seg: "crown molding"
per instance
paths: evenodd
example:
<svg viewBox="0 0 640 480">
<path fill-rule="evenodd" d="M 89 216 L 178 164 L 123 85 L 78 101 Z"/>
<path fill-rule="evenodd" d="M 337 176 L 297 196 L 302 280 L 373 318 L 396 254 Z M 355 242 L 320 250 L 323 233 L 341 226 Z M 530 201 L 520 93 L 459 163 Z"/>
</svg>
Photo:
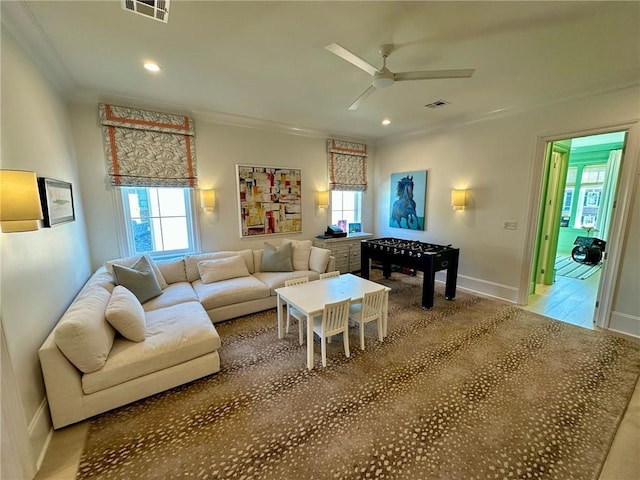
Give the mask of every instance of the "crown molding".
<svg viewBox="0 0 640 480">
<path fill-rule="evenodd" d="M 70 72 L 62 60 L 58 52 L 51 41 L 35 18 L 28 6 L 23 0 L 17 1 L 1 1 L 1 26 L 13 37 L 20 47 L 24 50 L 48 81 L 64 96 L 66 92 L 72 91 L 78 87 Z"/>
</svg>

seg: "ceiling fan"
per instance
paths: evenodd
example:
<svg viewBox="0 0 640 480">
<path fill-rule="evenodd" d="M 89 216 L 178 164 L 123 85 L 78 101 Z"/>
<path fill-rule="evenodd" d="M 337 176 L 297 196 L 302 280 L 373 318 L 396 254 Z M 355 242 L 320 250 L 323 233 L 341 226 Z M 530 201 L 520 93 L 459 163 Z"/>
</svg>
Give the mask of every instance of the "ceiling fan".
<svg viewBox="0 0 640 480">
<path fill-rule="evenodd" d="M 476 69 L 461 69 L 418 71 L 394 73 L 389 70 L 386 66 L 386 60 L 393 50 L 393 44 L 388 44 L 382 45 L 379 50 L 383 63 L 381 68 L 377 68 L 360 57 L 337 43 L 332 43 L 324 48 L 373 76 L 373 81 L 371 85 L 349 106 L 348 110 L 353 110 L 357 109 L 364 99 L 370 95 L 377 88 L 382 88 L 390 86 L 397 81 L 440 79 L 463 78 L 470 78 Z"/>
</svg>

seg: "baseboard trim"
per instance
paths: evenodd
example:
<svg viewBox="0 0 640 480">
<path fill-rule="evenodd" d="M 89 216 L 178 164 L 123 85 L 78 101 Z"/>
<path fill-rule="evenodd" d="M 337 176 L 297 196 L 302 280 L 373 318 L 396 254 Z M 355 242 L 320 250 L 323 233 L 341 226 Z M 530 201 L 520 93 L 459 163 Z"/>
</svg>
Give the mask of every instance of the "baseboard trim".
<svg viewBox="0 0 640 480">
<path fill-rule="evenodd" d="M 613 311 L 611 314 L 608 329 L 620 333 L 638 338 L 640 338 L 640 317 L 635 316 L 619 312 Z"/>
<path fill-rule="evenodd" d="M 518 288 L 484 280 L 473 277 L 462 275 L 458 275 L 457 282 L 457 289 L 470 293 L 497 299 L 516 304 L 518 299 Z M 440 283 L 444 283 L 446 279 L 446 272 L 442 271 L 436 274 L 436 282 Z"/>
<path fill-rule="evenodd" d="M 28 427 L 29 438 L 32 450 L 37 457 L 36 462 L 36 470 L 39 470 L 41 466 L 53 434 L 53 427 L 50 418 L 47 398 L 45 397 L 42 401 L 31 421 Z"/>
</svg>

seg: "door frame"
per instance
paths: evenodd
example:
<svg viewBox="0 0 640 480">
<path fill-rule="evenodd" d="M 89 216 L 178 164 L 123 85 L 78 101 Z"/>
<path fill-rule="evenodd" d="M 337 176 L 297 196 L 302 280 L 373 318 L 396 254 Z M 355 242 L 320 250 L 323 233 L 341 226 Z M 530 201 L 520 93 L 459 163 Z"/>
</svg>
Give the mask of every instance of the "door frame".
<svg viewBox="0 0 640 480">
<path fill-rule="evenodd" d="M 523 256 L 518 293 L 518 303 L 525 306 L 528 302 L 530 281 L 533 273 L 533 261 L 541 204 L 544 168 L 546 159 L 547 144 L 559 140 L 620 131 L 628 131 L 623 149 L 614 209 L 607 244 L 607 251 L 601 275 L 596 301 L 595 314 L 593 320 L 595 325 L 602 328 L 608 328 L 617 284 L 617 273 L 620 267 L 625 237 L 628 227 L 635 180 L 640 168 L 640 123 L 638 120 L 601 126 L 589 129 L 537 136 L 534 160 L 530 172 L 529 196 Z"/>
</svg>

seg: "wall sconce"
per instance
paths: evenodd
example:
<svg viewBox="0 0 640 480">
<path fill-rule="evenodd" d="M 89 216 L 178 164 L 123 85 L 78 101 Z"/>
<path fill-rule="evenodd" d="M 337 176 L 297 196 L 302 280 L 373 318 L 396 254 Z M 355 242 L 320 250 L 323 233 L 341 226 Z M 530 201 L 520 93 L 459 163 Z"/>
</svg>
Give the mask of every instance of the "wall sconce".
<svg viewBox="0 0 640 480">
<path fill-rule="evenodd" d="M 215 189 L 201 189 L 200 192 L 201 209 L 205 212 L 210 213 L 214 211 L 216 203 L 215 194 Z"/>
<path fill-rule="evenodd" d="M 38 230 L 39 226 L 38 220 L 42 220 L 43 216 L 36 176 L 35 172 L 15 170 L 0 170 L 0 222 L 2 232 L 21 232 Z"/>
<path fill-rule="evenodd" d="M 329 204 L 329 191 L 318 191 L 316 195 L 317 195 L 317 203 L 319 208 L 328 208 Z"/>
<path fill-rule="evenodd" d="M 463 210 L 466 206 L 466 189 L 451 189 L 451 204 L 454 210 Z"/>
</svg>

